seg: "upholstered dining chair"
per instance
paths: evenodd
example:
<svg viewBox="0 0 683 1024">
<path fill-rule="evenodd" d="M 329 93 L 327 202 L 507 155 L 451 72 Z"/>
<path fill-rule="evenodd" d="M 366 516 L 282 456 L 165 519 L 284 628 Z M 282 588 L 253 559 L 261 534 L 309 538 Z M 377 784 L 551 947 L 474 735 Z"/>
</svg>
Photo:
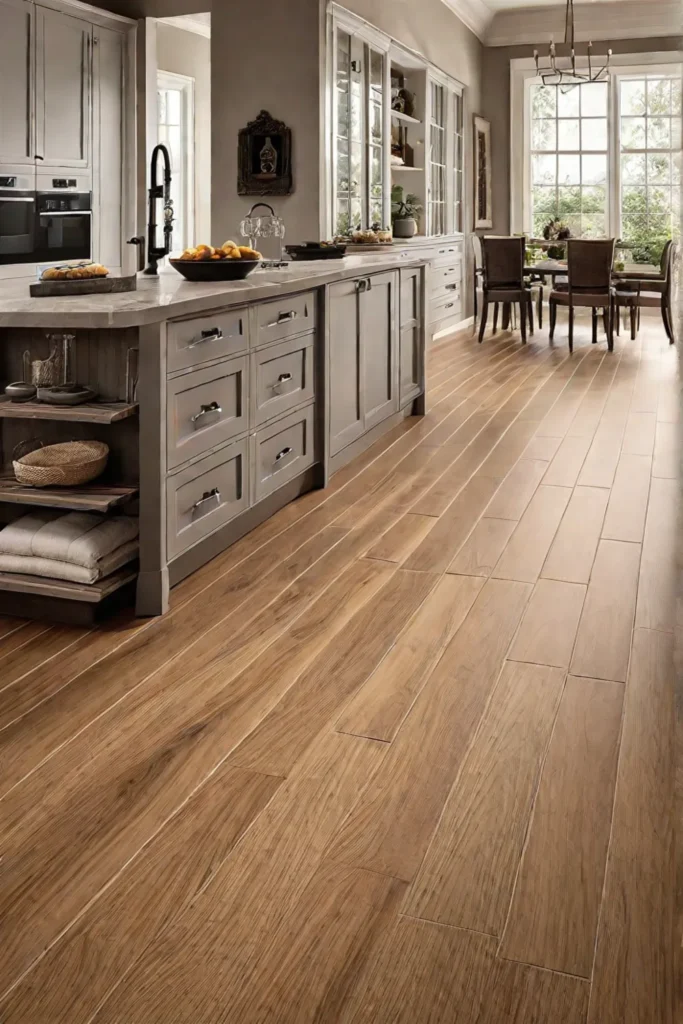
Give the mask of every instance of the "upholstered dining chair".
<svg viewBox="0 0 683 1024">
<path fill-rule="evenodd" d="M 481 239 L 483 259 L 483 304 L 479 334 L 479 342 L 483 341 L 487 323 L 489 305 L 494 304 L 494 333 L 497 327 L 499 305 L 503 304 L 504 314 L 504 326 L 507 326 L 510 308 L 519 303 L 521 332 L 523 343 L 527 342 L 527 322 L 532 334 L 534 329 L 532 292 L 524 282 L 524 259 L 526 240 L 522 237 L 510 237 L 486 236 Z"/>
<path fill-rule="evenodd" d="M 631 339 L 635 340 L 637 330 L 640 326 L 640 316 L 642 308 L 660 308 L 664 327 L 671 345 L 675 341 L 674 329 L 673 294 L 676 261 L 678 257 L 678 248 L 670 239 L 665 245 L 661 259 L 661 277 L 636 280 L 630 279 L 616 286 L 614 298 L 617 333 L 620 329 L 620 317 L 622 308 L 628 308 L 630 312 L 631 330 Z"/>
<path fill-rule="evenodd" d="M 550 295 L 550 341 L 554 340 L 558 306 L 567 306 L 569 313 L 569 351 L 573 352 L 575 308 L 590 308 L 592 312 L 593 344 L 597 343 L 598 311 L 602 309 L 609 350 L 613 351 L 613 299 L 612 274 L 615 245 L 615 239 L 588 240 L 584 239 L 571 239 L 567 241 L 568 264 L 568 290 L 553 289 Z"/>
</svg>

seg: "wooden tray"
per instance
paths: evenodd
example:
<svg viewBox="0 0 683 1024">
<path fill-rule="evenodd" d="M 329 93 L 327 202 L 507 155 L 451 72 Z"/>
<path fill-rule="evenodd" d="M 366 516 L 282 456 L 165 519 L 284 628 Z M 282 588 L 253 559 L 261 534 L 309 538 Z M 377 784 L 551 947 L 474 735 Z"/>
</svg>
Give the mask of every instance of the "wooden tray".
<svg viewBox="0 0 683 1024">
<path fill-rule="evenodd" d="M 30 296 L 35 297 L 52 297 L 91 294 L 107 294 L 129 292 L 137 289 L 137 275 L 132 276 L 66 280 L 49 280 L 32 283 L 30 287 Z"/>
</svg>

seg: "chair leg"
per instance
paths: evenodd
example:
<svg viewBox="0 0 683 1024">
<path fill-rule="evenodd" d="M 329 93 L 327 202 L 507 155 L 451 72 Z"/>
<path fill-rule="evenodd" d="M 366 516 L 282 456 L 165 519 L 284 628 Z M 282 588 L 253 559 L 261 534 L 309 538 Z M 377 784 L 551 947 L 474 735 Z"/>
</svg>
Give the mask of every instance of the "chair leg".
<svg viewBox="0 0 683 1024">
<path fill-rule="evenodd" d="M 610 307 L 606 306 L 603 310 L 603 324 L 606 337 L 609 332 Z"/>
<path fill-rule="evenodd" d="M 637 333 L 637 309 L 634 303 L 632 301 L 630 309 L 631 341 L 635 342 Z"/>
<path fill-rule="evenodd" d="M 477 278 L 475 273 L 474 286 L 474 325 L 476 331 L 476 327 L 478 318 L 478 297 Z"/>
<path fill-rule="evenodd" d="M 569 350 L 571 354 L 573 350 L 574 316 L 574 308 L 570 303 L 569 308 Z"/>
<path fill-rule="evenodd" d="M 672 327 L 672 321 L 671 312 L 666 302 L 663 300 L 661 305 L 662 311 L 662 317 L 666 333 L 670 344 L 674 344 L 674 339 Z"/>
<path fill-rule="evenodd" d="M 498 327 L 499 311 L 499 304 L 494 302 L 494 307 L 493 326 L 492 333 L 494 336 L 497 332 Z"/>
<path fill-rule="evenodd" d="M 489 304 L 485 294 L 484 294 L 479 333 L 479 344 L 483 341 L 488 315 L 488 308 Z"/>
<path fill-rule="evenodd" d="M 621 332 L 621 307 L 619 301 L 615 298 L 613 301 L 613 314 L 616 331 L 616 334 L 619 336 Z"/>
<path fill-rule="evenodd" d="M 557 309 L 556 304 L 551 301 L 549 303 L 549 338 L 551 342 L 554 340 L 554 335 L 556 319 L 556 315 Z"/>
<path fill-rule="evenodd" d="M 523 297 L 519 304 L 520 308 L 520 326 L 523 345 L 527 343 L 527 305 L 525 300 Z"/>
<path fill-rule="evenodd" d="M 614 349 L 614 313 L 613 308 L 610 308 L 608 315 L 608 329 L 607 333 L 608 343 L 608 349 L 611 353 Z"/>
<path fill-rule="evenodd" d="M 542 283 L 539 287 L 539 293 L 537 307 L 537 311 L 539 331 L 543 326 L 543 312 L 544 290 Z"/>
<path fill-rule="evenodd" d="M 510 321 L 511 317 L 510 310 L 510 304 L 504 302 L 502 312 L 502 329 L 507 332 L 510 328 Z"/>
<path fill-rule="evenodd" d="M 528 320 L 530 333 L 532 336 L 535 332 L 534 321 L 533 304 L 533 300 L 530 294 L 527 301 L 528 313 Z"/>
<path fill-rule="evenodd" d="M 592 344 L 597 344 L 598 336 L 597 338 L 598 326 L 598 312 L 596 307 L 592 307 Z"/>
</svg>

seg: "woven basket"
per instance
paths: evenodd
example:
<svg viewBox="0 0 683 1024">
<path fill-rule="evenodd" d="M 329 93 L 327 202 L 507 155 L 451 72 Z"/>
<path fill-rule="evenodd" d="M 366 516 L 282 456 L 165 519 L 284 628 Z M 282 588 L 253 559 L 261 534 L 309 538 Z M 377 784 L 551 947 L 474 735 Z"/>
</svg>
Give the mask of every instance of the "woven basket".
<svg viewBox="0 0 683 1024">
<path fill-rule="evenodd" d="M 99 441 L 85 440 L 56 444 L 40 448 L 27 454 L 12 463 L 17 481 L 22 484 L 38 487 L 56 486 L 67 487 L 83 484 L 96 478 L 102 473 L 107 463 L 109 449 L 107 445 Z"/>
</svg>

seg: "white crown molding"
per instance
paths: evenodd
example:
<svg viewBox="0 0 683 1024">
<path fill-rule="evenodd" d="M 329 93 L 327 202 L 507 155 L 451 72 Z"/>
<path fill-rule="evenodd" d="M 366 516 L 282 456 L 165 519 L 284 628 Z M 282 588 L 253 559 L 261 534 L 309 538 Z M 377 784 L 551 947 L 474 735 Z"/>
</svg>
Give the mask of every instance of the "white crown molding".
<svg viewBox="0 0 683 1024">
<path fill-rule="evenodd" d="M 211 27 L 203 22 L 195 19 L 190 15 L 183 15 L 174 17 L 164 17 L 158 19 L 159 23 L 165 24 L 178 29 L 192 32 L 206 38 L 211 38 Z"/>
<path fill-rule="evenodd" d="M 444 4 L 452 10 L 456 15 L 482 42 L 486 41 L 487 30 L 493 19 L 493 13 L 483 0 L 443 0 Z"/>
<path fill-rule="evenodd" d="M 625 0 L 617 5 L 612 3 L 576 4 L 575 9 L 576 37 L 578 41 L 613 41 L 625 39 L 668 37 L 679 35 L 683 29 L 682 7 L 678 0 Z M 492 20 L 485 38 L 486 45 L 493 47 L 554 42 L 561 43 L 564 39 L 564 9 L 561 4 L 551 7 L 499 11 Z"/>
</svg>

